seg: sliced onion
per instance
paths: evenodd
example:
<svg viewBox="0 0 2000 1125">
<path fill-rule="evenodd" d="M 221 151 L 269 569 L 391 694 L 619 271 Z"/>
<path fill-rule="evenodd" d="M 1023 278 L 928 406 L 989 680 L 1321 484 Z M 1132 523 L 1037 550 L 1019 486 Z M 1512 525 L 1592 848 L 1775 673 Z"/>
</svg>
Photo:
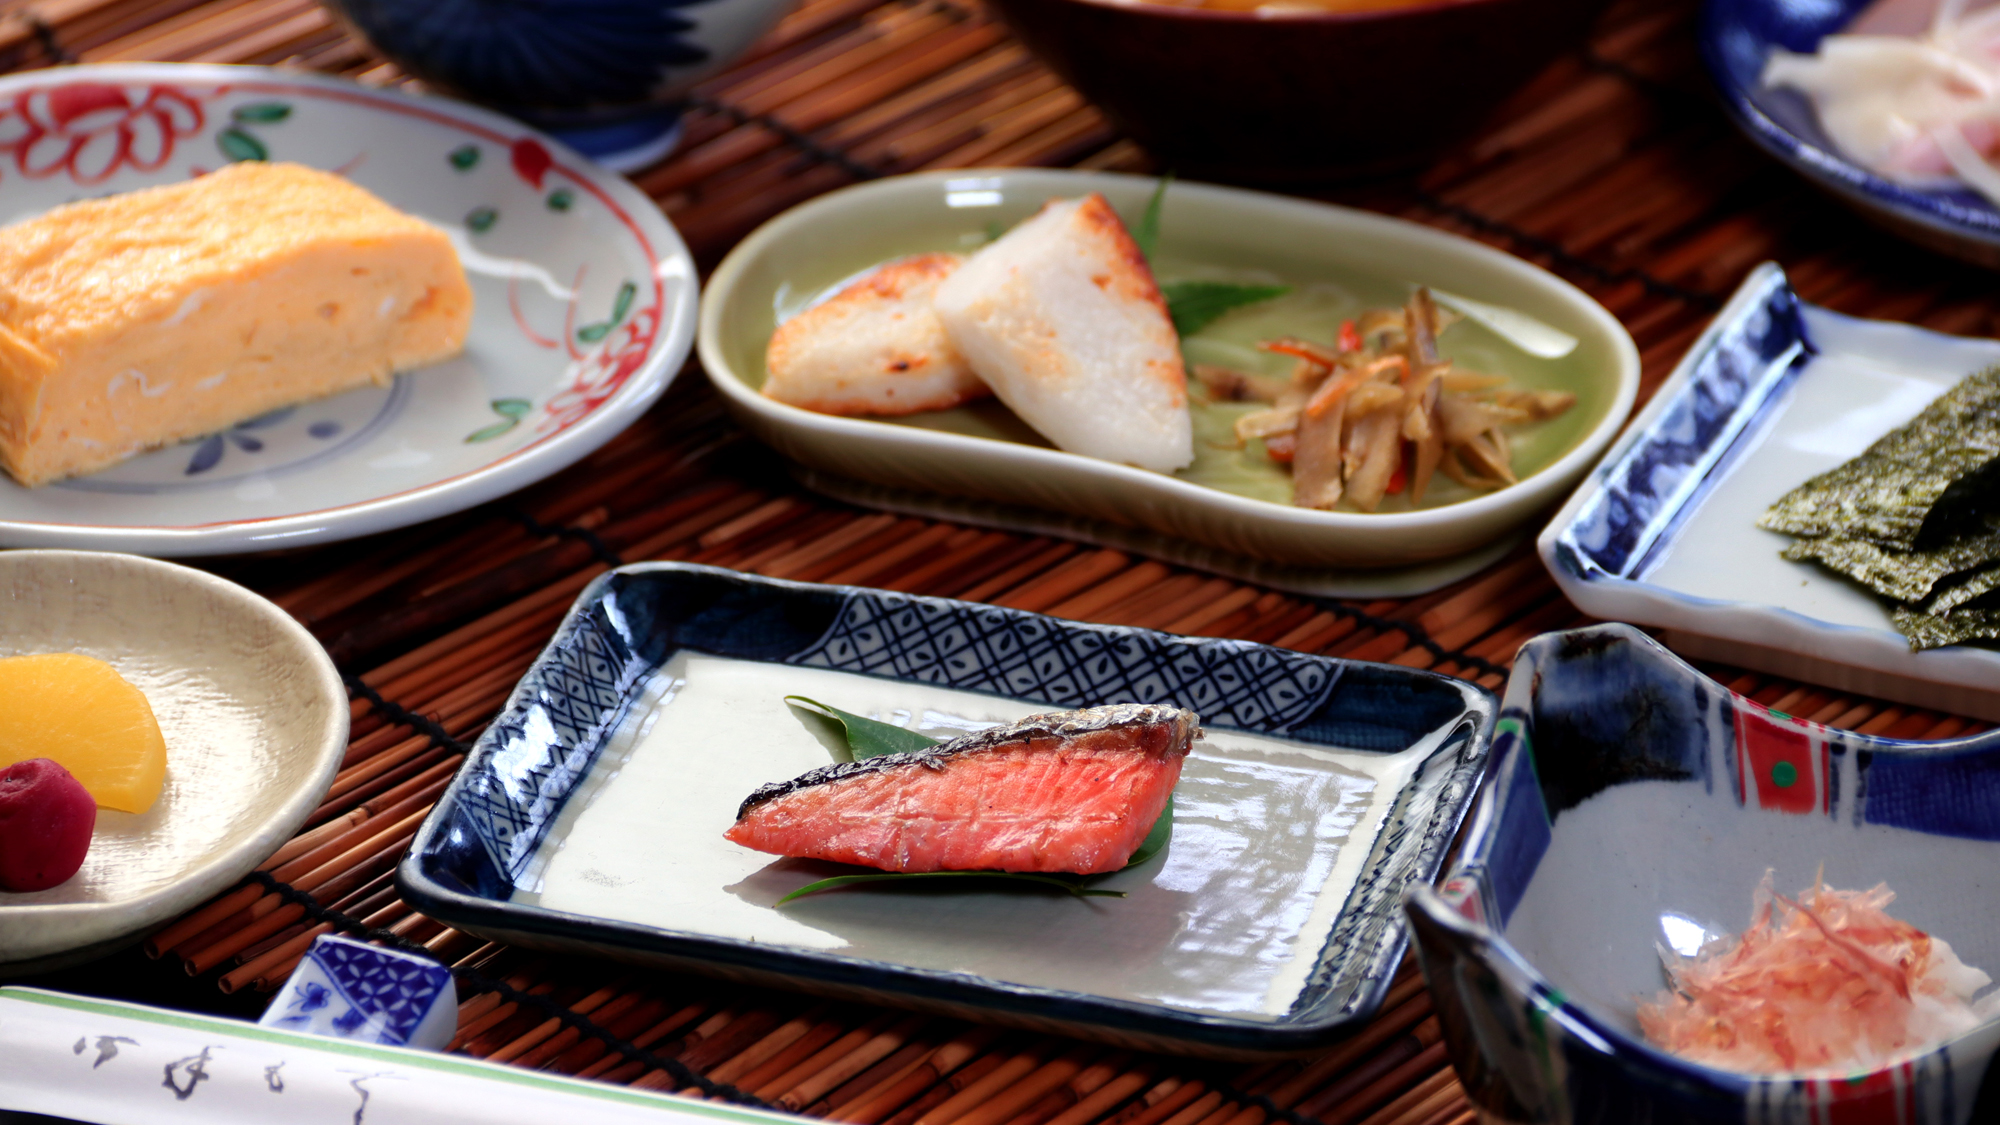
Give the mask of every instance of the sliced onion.
<svg viewBox="0 0 2000 1125">
<path fill-rule="evenodd" d="M 2000 207 L 2000 172 L 1966 141 L 1958 125 L 1954 124 L 1932 128 L 1930 136 L 1954 171 L 1969 186 L 1996 205 Z"/>
</svg>

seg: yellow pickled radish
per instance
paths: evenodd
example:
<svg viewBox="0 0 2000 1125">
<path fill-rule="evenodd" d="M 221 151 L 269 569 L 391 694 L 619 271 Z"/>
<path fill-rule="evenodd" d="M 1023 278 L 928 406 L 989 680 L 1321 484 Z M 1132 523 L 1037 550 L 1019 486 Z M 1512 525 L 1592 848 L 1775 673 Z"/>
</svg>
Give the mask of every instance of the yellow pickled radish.
<svg viewBox="0 0 2000 1125">
<path fill-rule="evenodd" d="M 49 758 L 66 768 L 86 789 L 99 806 L 138 814 L 154 804 L 163 786 L 166 761 L 165 743 L 146 696 L 102 660 L 74 653 L 53 653 L 0 658 L 0 768 L 22 760 Z"/>
</svg>

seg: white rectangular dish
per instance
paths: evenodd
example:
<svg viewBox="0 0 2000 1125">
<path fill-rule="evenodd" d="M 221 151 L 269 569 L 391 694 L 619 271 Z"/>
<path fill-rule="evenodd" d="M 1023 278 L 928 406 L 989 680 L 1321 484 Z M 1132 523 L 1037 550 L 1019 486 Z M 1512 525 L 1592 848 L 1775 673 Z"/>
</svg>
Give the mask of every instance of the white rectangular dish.
<svg viewBox="0 0 2000 1125">
<path fill-rule="evenodd" d="M 1588 477 L 1537 542 L 1545 563 L 1572 602 L 1594 616 L 1660 628 L 1662 639 L 1678 652 L 1893 700 L 2000 721 L 2000 650 L 1958 645 L 1914 653 L 1892 626 L 1887 608 L 1865 589 L 1817 566 L 1782 559 L 1789 537 L 1759 528 L 1755 521 L 1774 501 L 1805 480 L 1849 460 L 1972 372 L 2000 363 L 2000 341 L 1957 338 L 1903 324 L 1851 318 L 1799 302 L 1778 266 L 1769 263 L 1753 272 L 1607 457 Z"/>
<path fill-rule="evenodd" d="M 590 586 L 426 822 L 398 874 L 407 902 L 466 931 L 527 947 L 589 954 L 1157 1049 L 1241 1056 L 1320 1049 L 1363 1025 L 1379 1005 L 1403 953 L 1401 890 L 1435 875 L 1480 771 L 1493 705 L 1481 689 L 1435 674 L 1222 640 L 1071 622 L 998 607 L 776 580 L 687 564 L 640 564 L 606 574 Z M 834 760 L 785 702 L 791 694 L 942 738 L 1045 711 L 1123 702 L 1167 703 L 1197 711 L 1205 730 L 1179 777 L 1169 844 L 1160 854 L 1092 884 L 1125 896 L 1084 898 L 981 881 L 852 886 L 779 905 L 793 890 L 860 869 L 755 852 L 723 839 L 747 793 Z"/>
</svg>

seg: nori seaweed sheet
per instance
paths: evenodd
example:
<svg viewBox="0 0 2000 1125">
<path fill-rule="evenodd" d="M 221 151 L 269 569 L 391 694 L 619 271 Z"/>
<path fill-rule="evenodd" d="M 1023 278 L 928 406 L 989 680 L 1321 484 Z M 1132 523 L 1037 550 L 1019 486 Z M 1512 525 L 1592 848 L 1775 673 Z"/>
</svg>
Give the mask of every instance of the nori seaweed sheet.
<svg viewBox="0 0 2000 1125">
<path fill-rule="evenodd" d="M 1782 553 L 1790 561 L 1813 561 L 1856 581 L 1893 602 L 1892 621 L 1914 650 L 2000 639 L 2000 367 L 1969 376 L 1924 409 L 1914 420 L 1876 442 L 1862 455 L 1791 490 L 1758 521 L 1761 526 L 1800 537 Z"/>
<path fill-rule="evenodd" d="M 1863 455 L 1809 480 L 1785 495 L 1759 520 L 1759 526 L 1797 536 L 1871 540 L 1908 550 L 1915 549 L 1934 508 L 1961 482 L 1982 477 L 2000 461 L 2000 368 L 1991 368 L 1966 377 L 1907 424 L 1877 441 Z M 1975 496 L 1989 490 L 1973 488 Z"/>
<path fill-rule="evenodd" d="M 1899 605 L 1892 614 L 1895 627 L 1909 639 L 1911 648 L 1915 651 L 1982 640 L 2000 640 L 2000 608 L 1961 608 L 1945 616 L 1930 615 Z"/>
<path fill-rule="evenodd" d="M 2000 565 L 1990 565 L 1971 572 L 1954 583 L 1937 588 L 1932 595 L 1919 609 L 1927 615 L 1942 615 L 1949 614 L 1988 594 L 2000 589 Z"/>
<path fill-rule="evenodd" d="M 1929 597 L 1939 582 L 1949 576 L 2000 561 L 2000 529 L 1980 535 L 1954 540 L 1929 550 L 1901 550 L 1868 540 L 1822 538 L 1797 540 L 1782 553 L 1784 558 L 1794 561 L 1817 561 L 1895 600 L 1914 603 Z"/>
</svg>

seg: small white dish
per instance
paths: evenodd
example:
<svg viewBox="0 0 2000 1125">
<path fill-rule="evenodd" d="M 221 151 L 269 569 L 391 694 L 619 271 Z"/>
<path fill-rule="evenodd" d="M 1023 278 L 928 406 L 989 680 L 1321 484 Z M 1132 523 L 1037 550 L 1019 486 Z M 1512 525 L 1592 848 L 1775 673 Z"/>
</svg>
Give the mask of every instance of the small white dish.
<svg viewBox="0 0 2000 1125">
<path fill-rule="evenodd" d="M 30 491 L 0 477 L 0 545 L 122 550 L 158 556 L 209 555 L 307 545 L 373 533 L 457 512 L 540 480 L 593 451 L 634 421 L 670 383 L 690 348 L 698 296 L 693 259 L 655 205 L 636 188 L 513 119 L 441 98 L 417 98 L 297 72 L 247 67 L 122 63 L 41 70 L 0 80 L 0 223 L 25 219 L 66 201 L 179 181 L 244 157 L 291 161 L 340 172 L 403 210 L 434 221 L 454 236 L 476 296 L 473 327 L 464 355 L 375 386 L 248 420 L 218 434 L 155 451 L 95 474 Z"/>
<path fill-rule="evenodd" d="M 2000 721 L 2000 651 L 1963 645 L 1912 653 L 1882 603 L 1860 586 L 1815 565 L 1780 558 L 1791 538 L 1755 526 L 1771 503 L 1808 478 L 1843 463 L 1910 418 L 1965 375 L 2000 362 L 2000 342 L 1947 336 L 1903 324 L 1849 318 L 1799 302 L 1776 264 L 1755 269 L 1601 465 L 1595 469 L 1537 541 L 1544 561 L 1571 601 L 1592 616 L 1661 628 L 1661 639 L 1680 653 L 1918 705 Z"/>
<path fill-rule="evenodd" d="M 1262 562 L 1345 570 L 1410 566 L 1469 554 L 1527 521 L 1569 489 L 1614 437 L 1634 402 L 1640 373 L 1636 349 L 1618 321 L 1581 291 L 1526 262 L 1463 238 L 1408 222 L 1307 201 L 1205 184 L 1175 183 L 1165 195 L 1158 258 L 1163 276 L 1194 276 L 1207 268 L 1271 275 L 1290 284 L 1334 286 L 1370 305 L 1401 302 L 1414 281 L 1532 318 L 1542 340 L 1573 335 L 1580 343 L 1559 359 L 1504 355 L 1505 344 L 1477 324 L 1457 328 L 1486 355 L 1578 396 L 1573 436 L 1546 451 L 1546 464 L 1514 486 L 1447 505 L 1375 514 L 1304 509 L 1049 448 L 1020 424 L 963 409 L 896 422 L 817 414 L 761 396 L 765 347 L 780 314 L 868 266 L 912 252 L 977 248 L 994 228 L 1024 218 L 1050 199 L 1101 191 L 1124 216 L 1141 215 L 1157 181 L 1139 176 L 1031 169 L 988 169 L 929 173 L 879 180 L 822 196 L 772 219 L 742 242 L 711 276 L 697 344 L 704 367 L 738 421 L 785 456 L 812 469 L 869 484 L 1054 511 L 1195 542 Z"/>
<path fill-rule="evenodd" d="M 323 649 L 302 626 L 271 602 L 227 580 L 181 566 L 127 555 L 53 550 L 0 551 L 0 656 L 75 651 L 104 660 L 145 694 L 164 735 L 167 751 L 166 785 L 153 807 L 139 815 L 100 808 L 90 851 L 79 873 L 53 889 L 21 894 L 0 892 L 0 969 L 19 974 L 57 967 L 105 953 L 223 890 L 274 852 L 318 805 L 337 771 L 347 742 L 349 706 L 340 676 Z"/>
</svg>

